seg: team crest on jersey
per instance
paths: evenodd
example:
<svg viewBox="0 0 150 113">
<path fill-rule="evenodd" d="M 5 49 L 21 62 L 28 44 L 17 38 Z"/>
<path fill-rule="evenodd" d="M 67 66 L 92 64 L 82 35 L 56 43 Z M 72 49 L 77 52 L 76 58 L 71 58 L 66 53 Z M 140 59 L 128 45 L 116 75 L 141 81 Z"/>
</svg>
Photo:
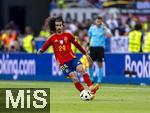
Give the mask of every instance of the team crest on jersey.
<svg viewBox="0 0 150 113">
<path fill-rule="evenodd" d="M 58 41 L 61 43 L 59 44 L 63 44 L 63 40 Z"/>
</svg>

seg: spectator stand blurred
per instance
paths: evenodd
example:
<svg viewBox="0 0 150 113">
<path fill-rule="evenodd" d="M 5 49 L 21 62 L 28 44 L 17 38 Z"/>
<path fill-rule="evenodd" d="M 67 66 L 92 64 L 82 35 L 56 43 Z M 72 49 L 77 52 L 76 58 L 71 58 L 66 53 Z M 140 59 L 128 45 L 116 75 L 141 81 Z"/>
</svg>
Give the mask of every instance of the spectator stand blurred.
<svg viewBox="0 0 150 113">
<path fill-rule="evenodd" d="M 111 29 L 113 36 L 108 42 L 110 49 L 105 49 L 109 52 L 128 52 L 128 33 L 133 30 L 136 25 L 139 24 L 142 26 L 141 31 L 143 35 L 142 46 L 142 48 L 146 48 L 149 43 L 150 38 L 149 40 L 150 22 L 150 16 L 148 15 L 136 14 L 130 12 L 126 13 L 122 13 L 120 9 L 116 8 L 114 4 L 112 9 L 112 5 L 110 5 L 106 7 L 103 6 L 104 4 L 110 2 L 110 0 L 63 0 L 65 1 L 61 0 L 59 2 L 56 0 L 52 0 L 51 5 L 53 6 L 52 11 L 50 8 L 50 13 L 51 13 L 57 9 L 59 13 L 57 14 L 56 12 L 56 15 L 60 15 L 60 11 L 61 12 L 63 12 L 67 11 L 67 13 L 64 18 L 65 22 L 65 31 L 70 32 L 72 32 L 80 43 L 86 46 L 83 48 L 86 48 L 87 44 L 87 30 L 89 27 L 93 22 L 94 15 L 102 15 L 104 18 L 104 22 L 109 29 Z M 30 36 L 32 40 L 30 44 L 31 44 L 29 48 L 34 48 L 34 50 L 30 53 L 35 52 L 35 49 L 39 49 L 44 42 L 52 33 L 50 33 L 48 26 L 48 21 L 50 17 L 47 17 L 44 24 L 41 28 L 39 35 L 36 35 L 31 32 L 31 28 L 26 28 L 26 33 L 24 34 L 20 34 L 20 32 L 15 23 L 11 22 L 8 23 L 0 32 L 0 51 L 10 52 L 17 51 L 24 51 L 23 43 L 25 39 L 26 38 L 21 38 L 23 37 Z M 84 13 L 79 10 L 87 10 L 85 11 L 89 13 L 88 14 Z M 47 52 L 52 53 L 52 48 L 47 50 Z M 124 4 L 121 4 L 125 6 L 128 2 L 124 2 Z M 115 3 L 120 4 L 120 3 L 115 1 L 111 0 Z M 142 49 L 144 53 L 145 52 L 150 50 L 146 50 Z M 99 6 L 94 4 L 99 4 L 102 6 L 96 7 Z M 81 17 L 79 21 L 77 17 Z M 72 9 L 77 11 L 72 12 Z M 133 4 L 134 3 L 136 1 L 132 1 Z M 62 13 L 61 15 L 64 16 Z M 74 51 L 78 52 L 77 50 Z M 82 21 L 81 19 L 82 16 Z"/>
<path fill-rule="evenodd" d="M 6 52 L 14 52 L 19 50 L 19 47 L 18 38 L 17 38 L 19 34 L 19 31 L 17 27 L 13 21 L 11 21 L 4 27 L 5 28 L 0 31 L 0 37 L 1 37 L 0 41 L 1 39 L 0 43 L 1 47 L 1 51 Z"/>
<path fill-rule="evenodd" d="M 46 18 L 44 24 L 45 25 L 43 25 L 38 37 L 35 39 L 36 44 L 36 48 L 38 51 L 39 47 L 40 49 L 43 44 L 44 44 L 45 40 L 47 40 L 50 36 L 52 33 L 50 33 L 49 25 L 49 21 L 51 17 L 50 16 Z M 49 53 L 53 53 L 53 48 L 51 47 L 49 47 L 47 51 Z"/>
<path fill-rule="evenodd" d="M 26 26 L 25 29 L 25 33 L 24 37 L 22 41 L 22 47 L 24 51 L 24 52 L 31 53 L 35 53 L 36 52 L 35 41 L 34 37 L 35 39 L 32 28 L 30 26 Z"/>
</svg>

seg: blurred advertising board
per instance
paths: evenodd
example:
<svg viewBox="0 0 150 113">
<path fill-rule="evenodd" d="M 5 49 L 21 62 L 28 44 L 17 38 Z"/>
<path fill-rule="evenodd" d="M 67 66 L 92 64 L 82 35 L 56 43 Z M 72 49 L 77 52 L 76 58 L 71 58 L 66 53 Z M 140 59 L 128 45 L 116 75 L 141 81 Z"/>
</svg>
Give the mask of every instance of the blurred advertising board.
<svg viewBox="0 0 150 113">
<path fill-rule="evenodd" d="M 70 8 L 68 9 L 62 9 L 64 10 L 60 9 L 56 9 L 52 10 L 51 14 L 49 15 L 53 16 L 58 15 L 62 15 L 62 16 L 65 21 L 76 20 L 80 22 L 82 22 L 86 19 L 89 19 L 94 20 L 95 16 L 99 15 L 99 14 L 103 15 L 103 11 L 102 13 L 99 9 L 93 8 Z"/>
<path fill-rule="evenodd" d="M 42 55 L 30 54 L 19 53 L 9 54 L 5 54 L 1 53 L 0 56 L 0 79 L 3 80 L 38 80 L 43 81 L 56 80 L 54 81 L 61 80 L 67 80 L 63 77 L 59 75 L 61 75 L 61 72 L 58 72 L 59 71 L 59 67 L 57 66 L 56 61 L 52 61 L 54 60 L 54 55 L 50 54 L 40 54 Z M 57 72 L 57 77 L 55 73 L 56 73 Z M 55 71 L 52 71 L 53 70 Z"/>
<path fill-rule="evenodd" d="M 110 44 L 109 42 L 110 46 L 110 52 L 113 53 L 124 53 L 128 52 L 128 37 L 126 36 L 121 36 L 117 37 L 112 37 L 110 40 Z"/>
<path fill-rule="evenodd" d="M 0 53 L 0 80 L 25 80 L 46 81 L 65 81 L 67 82 L 72 80 L 65 78 L 60 70 L 58 65 L 53 54 L 44 54 L 40 55 L 32 54 L 23 54 L 19 53 L 11 54 L 6 54 Z M 103 70 L 104 74 L 103 83 L 110 83 L 129 84 L 139 84 L 143 83 L 146 84 L 150 84 L 150 55 L 148 54 L 121 54 L 117 53 L 112 54 L 108 53 L 106 54 L 105 55 L 105 61 L 103 62 L 104 68 Z M 96 63 L 94 63 L 94 71 L 93 75 L 95 76 L 95 79 L 97 79 L 98 67 Z M 84 79 L 80 78 L 79 78 L 81 82 Z M 79 58 L 82 55 L 78 55 Z"/>
<path fill-rule="evenodd" d="M 105 69 L 106 77 L 104 77 L 104 82 L 108 82 L 108 81 L 112 83 L 119 83 L 138 84 L 144 83 L 145 84 L 150 84 L 150 55 L 148 54 L 121 54 L 117 53 L 119 54 L 106 54 L 105 57 Z"/>
</svg>

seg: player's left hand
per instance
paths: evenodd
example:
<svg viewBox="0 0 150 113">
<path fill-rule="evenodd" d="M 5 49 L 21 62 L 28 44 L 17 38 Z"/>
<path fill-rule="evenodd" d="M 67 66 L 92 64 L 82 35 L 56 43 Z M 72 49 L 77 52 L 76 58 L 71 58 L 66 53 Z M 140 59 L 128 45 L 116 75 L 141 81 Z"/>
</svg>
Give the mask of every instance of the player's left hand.
<svg viewBox="0 0 150 113">
<path fill-rule="evenodd" d="M 42 52 L 40 48 L 36 53 L 37 54 L 41 54 Z"/>
</svg>

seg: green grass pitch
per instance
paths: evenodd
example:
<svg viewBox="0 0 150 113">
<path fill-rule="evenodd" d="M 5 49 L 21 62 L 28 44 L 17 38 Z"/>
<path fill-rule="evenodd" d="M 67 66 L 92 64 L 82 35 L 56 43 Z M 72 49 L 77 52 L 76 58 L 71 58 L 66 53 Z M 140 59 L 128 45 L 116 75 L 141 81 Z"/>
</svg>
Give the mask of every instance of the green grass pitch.
<svg viewBox="0 0 150 113">
<path fill-rule="evenodd" d="M 79 97 L 79 93 L 74 87 L 72 83 L 56 82 L 47 82 L 19 81 L 0 81 L 0 88 L 50 88 L 50 104 L 50 113 L 150 113 L 150 86 L 127 85 L 120 85 L 102 84 L 101 88 L 97 93 L 95 99 L 92 101 L 81 101 Z"/>
</svg>

